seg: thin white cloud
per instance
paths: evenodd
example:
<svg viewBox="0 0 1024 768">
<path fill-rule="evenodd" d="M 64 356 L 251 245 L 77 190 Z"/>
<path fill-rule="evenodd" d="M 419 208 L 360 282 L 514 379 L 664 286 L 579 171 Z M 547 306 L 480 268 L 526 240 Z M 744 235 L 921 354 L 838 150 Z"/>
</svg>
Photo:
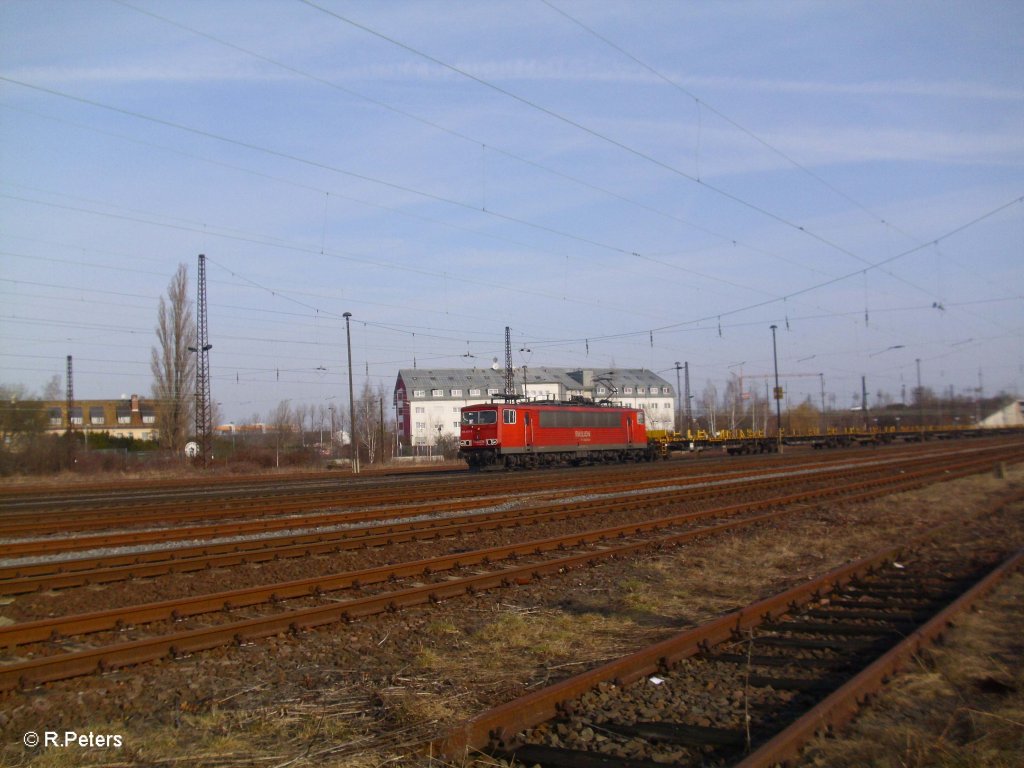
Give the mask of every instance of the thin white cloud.
<svg viewBox="0 0 1024 768">
<path fill-rule="evenodd" d="M 141 64 L 123 65 L 116 64 L 78 67 L 33 67 L 10 71 L 8 76 L 16 80 L 52 87 L 67 84 L 185 83 L 214 82 L 269 81 L 292 79 L 296 77 L 284 71 L 245 65 L 238 62 L 222 61 L 208 64 L 193 62 L 186 65 Z"/>
<path fill-rule="evenodd" d="M 860 96 L 908 96 L 1005 101 L 1024 101 L 1024 89 L 983 82 L 960 80 L 923 81 L 908 79 L 850 82 L 720 77 L 664 73 L 670 80 L 699 98 L 712 91 L 733 90 L 760 93 Z M 578 81 L 632 84 L 668 85 L 654 75 L 627 65 L 616 65 L 592 59 L 560 56 L 547 58 L 520 58 L 497 61 L 464 60 L 451 62 L 454 67 L 483 80 L 504 83 L 511 81 Z M 459 78 L 453 71 L 422 60 L 399 63 L 372 64 L 336 71 L 333 76 L 343 79 L 390 80 L 429 80 Z"/>
<path fill-rule="evenodd" d="M 905 79 L 888 81 L 867 81 L 846 83 L 809 80 L 766 80 L 739 78 L 694 78 L 687 81 L 687 87 L 692 89 L 700 87 L 719 89 L 751 90 L 763 92 L 809 94 L 827 94 L 857 96 L 924 96 L 928 97 L 1012 101 L 1024 101 L 1024 89 L 997 86 L 991 83 L 960 81 L 921 81 Z"/>
</svg>

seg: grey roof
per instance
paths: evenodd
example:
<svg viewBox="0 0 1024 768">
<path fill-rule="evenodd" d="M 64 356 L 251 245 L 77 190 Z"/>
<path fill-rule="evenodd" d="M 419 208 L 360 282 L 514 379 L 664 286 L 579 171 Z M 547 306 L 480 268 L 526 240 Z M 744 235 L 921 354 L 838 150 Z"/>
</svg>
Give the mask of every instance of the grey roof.
<svg viewBox="0 0 1024 768">
<path fill-rule="evenodd" d="M 669 387 L 669 392 L 674 392 L 670 384 L 656 373 L 643 369 L 577 369 L 541 366 L 526 368 L 527 382 L 560 384 L 567 390 L 591 389 L 594 384 L 599 383 L 615 388 L 621 393 L 624 386 Z M 398 381 L 404 382 L 407 392 L 416 389 L 431 389 L 472 388 L 504 390 L 505 374 L 503 369 L 483 368 L 461 369 L 416 369 L 400 369 L 396 386 L 397 390 Z M 516 368 L 516 383 L 522 385 L 523 369 Z"/>
</svg>

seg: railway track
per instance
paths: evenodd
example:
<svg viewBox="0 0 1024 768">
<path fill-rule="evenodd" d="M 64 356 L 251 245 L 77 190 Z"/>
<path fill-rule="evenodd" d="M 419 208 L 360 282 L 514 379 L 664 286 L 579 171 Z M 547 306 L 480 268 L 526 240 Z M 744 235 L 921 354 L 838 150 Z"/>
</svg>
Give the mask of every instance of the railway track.
<svg viewBox="0 0 1024 768">
<path fill-rule="evenodd" d="M 729 495 L 746 495 L 797 481 L 835 482 L 878 470 L 878 462 L 863 462 L 836 469 L 830 466 L 797 470 L 797 474 L 781 476 L 770 470 L 737 479 L 731 475 L 719 480 L 677 480 L 669 487 L 662 481 L 649 481 L 642 485 L 604 487 L 605 493 L 631 491 L 628 498 L 611 498 L 602 493 L 601 498 L 551 503 L 485 512 L 451 515 L 460 505 L 388 510 L 388 517 L 394 519 L 429 512 L 444 512 L 443 516 L 377 525 L 364 525 L 305 534 L 293 534 L 214 544 L 154 549 L 94 557 L 48 560 L 0 568 L 0 595 L 16 595 L 38 590 L 67 588 L 194 571 L 393 544 L 399 542 L 442 538 L 601 514 L 685 502 L 694 503 Z M 329 521 L 351 525 L 372 519 L 378 515 L 329 516 Z M 928 460 L 899 463 L 885 462 L 891 472 L 908 471 Z M 61 550 L 60 542 L 48 540 L 32 555 Z M 107 543 L 138 543 L 135 537 L 105 536 Z M 14 542 L 7 554 L 24 553 L 29 547 Z M 76 538 L 62 549 L 72 550 L 83 543 Z M 575 491 L 567 491 L 558 496 L 568 496 Z"/>
<path fill-rule="evenodd" d="M 80 571 L 162 560 L 182 560 L 199 556 L 211 556 L 334 541 L 368 534 L 323 531 L 297 536 L 296 531 L 334 526 L 352 526 L 384 518 L 390 520 L 431 516 L 449 516 L 454 512 L 484 508 L 507 503 L 508 494 L 494 494 L 493 489 L 489 495 L 424 504 L 403 504 L 386 508 L 279 516 L 206 525 L 190 525 L 152 530 L 38 539 L 13 539 L 4 543 L 4 555 L 19 561 L 0 568 L 0 580 L 61 572 Z M 717 475 L 683 475 L 664 471 L 649 473 L 629 481 L 596 477 L 593 482 L 553 491 L 545 488 L 540 496 L 548 508 L 551 501 L 590 494 L 641 493 L 661 493 L 664 500 L 670 501 L 688 488 L 712 486 L 740 488 L 756 482 L 782 477 L 778 468 L 762 468 L 742 473 L 732 471 Z M 58 555 L 54 560 L 69 561 L 68 553 L 122 547 L 152 546 L 161 544 L 166 546 L 136 557 L 97 556 L 59 565 L 35 564 L 22 566 L 22 559 Z M 790 477 L 825 472 L 836 467 L 847 473 L 862 469 L 869 470 L 883 462 L 896 466 L 899 456 L 886 455 L 885 459 L 875 458 L 852 461 L 800 464 L 786 468 Z M 908 468 L 954 453 L 948 451 L 924 456 L 907 456 L 901 466 Z M 230 536 L 231 543 L 184 546 L 181 542 L 214 540 Z M 971 455 L 1000 457 L 1004 448 L 992 447 Z M 563 510 L 582 510 L 587 504 L 567 502 Z M 282 531 L 290 532 L 274 541 L 273 534 Z M 490 520 L 511 515 L 491 514 Z M 251 541 L 238 541 L 242 536 L 251 536 Z M 401 526 L 394 525 L 389 528 L 397 533 Z M 516 497 L 524 498 L 521 490 Z"/>
<path fill-rule="evenodd" d="M 265 482 L 206 485 L 197 490 L 171 485 L 140 489 L 130 485 L 118 490 L 115 486 L 94 494 L 70 496 L 44 492 L 34 496 L 23 490 L 13 495 L 0 494 L 0 538 L 13 538 L 74 532 L 151 527 L 184 529 L 198 521 L 250 522 L 255 518 L 286 518 L 329 508 L 371 509 L 400 503 L 407 506 L 432 503 L 441 495 L 452 501 L 564 490 L 567 485 L 581 490 L 620 486 L 636 481 L 633 467 L 603 467 L 559 472 L 478 475 L 464 472 L 416 479 L 417 483 L 394 480 L 384 483 L 378 481 L 294 480 L 275 486 Z M 697 478 L 707 473 L 709 461 L 647 465 L 644 476 L 653 483 L 660 477 L 680 480 L 680 474 Z M 713 473 L 717 476 L 746 476 L 794 466 L 793 459 L 776 457 L 760 461 L 756 469 L 738 469 L 732 461 Z M 851 457 L 809 460 L 805 457 L 796 461 L 796 465 L 817 466 L 863 460 Z M 922 456 L 920 449 L 887 448 L 886 457 Z M 944 453 L 948 448 L 932 448 L 928 453 Z"/>
<path fill-rule="evenodd" d="M 686 514 L 504 547 L 476 551 L 331 577 L 196 598 L 42 622 L 27 622 L 0 629 L 0 644 L 11 648 L 50 641 L 0 666 L 0 691 L 191 652 L 320 625 L 528 581 L 549 573 L 559 573 L 607 558 L 628 556 L 651 546 L 666 546 L 746 525 L 754 525 L 787 513 L 784 508 L 769 513 L 751 514 L 767 508 L 831 498 L 854 501 L 924 484 L 939 478 L 949 479 L 987 469 L 992 465 L 991 455 L 975 456 L 955 464 L 945 460 L 935 466 L 842 485 L 831 484 L 802 492 L 712 510 L 723 522 L 672 532 L 694 515 Z M 325 592 L 393 581 L 400 578 L 416 578 L 419 583 L 351 599 L 288 609 L 279 606 L 281 599 L 311 595 L 315 601 Z M 174 625 L 186 616 L 211 612 L 227 612 L 211 626 L 178 631 Z M 157 636 L 123 641 L 124 634 L 136 634 L 135 625 L 142 622 L 165 622 L 171 630 Z M 80 639 L 71 643 L 79 650 L 66 650 L 65 637 L 79 638 L 84 633 L 109 633 L 112 643 L 83 649 Z M 229 615 L 233 609 L 259 604 L 271 605 L 270 615 L 238 620 Z M 459 573 L 469 567 L 475 571 L 466 577 Z M 562 555 L 569 548 L 577 548 L 577 554 Z M 741 514 L 748 516 L 741 520 L 727 520 Z"/>
<path fill-rule="evenodd" d="M 981 551 L 967 559 L 935 542 L 934 534 L 822 575 L 816 579 L 640 651 L 485 712 L 430 745 L 430 752 L 457 761 L 470 751 L 483 750 L 514 765 L 645 768 L 663 764 L 769 766 L 792 759 L 815 732 L 847 722 L 861 702 L 926 643 L 942 633 L 953 615 L 986 594 L 998 580 L 1024 566 L 1024 552 Z M 1002 503 L 1018 503 L 1023 493 Z"/>
</svg>

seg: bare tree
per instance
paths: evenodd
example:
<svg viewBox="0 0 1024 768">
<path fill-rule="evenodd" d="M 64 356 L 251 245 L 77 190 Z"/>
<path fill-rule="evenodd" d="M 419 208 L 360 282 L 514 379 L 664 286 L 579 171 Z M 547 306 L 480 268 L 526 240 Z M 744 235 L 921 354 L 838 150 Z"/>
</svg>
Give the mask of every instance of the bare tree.
<svg viewBox="0 0 1024 768">
<path fill-rule="evenodd" d="M 377 458 L 380 446 L 379 431 L 379 397 L 372 389 L 369 382 L 365 382 L 361 395 L 356 402 L 355 413 L 357 422 L 359 441 L 367 456 L 368 463 L 373 464 Z"/>
<path fill-rule="evenodd" d="M 196 362 L 188 346 L 196 347 L 196 328 L 188 293 L 188 281 L 186 265 L 180 264 L 167 289 L 167 296 L 160 298 L 156 330 L 158 346 L 152 348 L 151 369 L 154 378 L 153 389 L 160 440 L 163 446 L 177 453 L 183 449 L 193 422 Z"/>
<path fill-rule="evenodd" d="M 702 400 L 704 407 L 709 433 L 713 435 L 717 434 L 717 404 L 718 392 L 713 382 L 708 381 L 702 394 Z"/>
<path fill-rule="evenodd" d="M 276 407 L 270 414 L 268 418 L 268 424 L 278 435 L 290 435 L 294 428 L 296 422 L 293 410 L 290 404 L 290 400 L 281 400 Z"/>
<path fill-rule="evenodd" d="M 53 401 L 62 399 L 62 395 L 61 378 L 58 374 L 54 374 L 47 383 L 43 390 L 42 399 L 48 401 Z"/>
<path fill-rule="evenodd" d="M 323 452 L 323 444 L 324 440 L 323 435 L 326 426 L 328 433 L 328 437 L 330 437 L 329 420 L 329 415 L 328 408 L 322 403 L 318 403 L 313 410 L 311 428 L 318 430 L 318 449 Z"/>
<path fill-rule="evenodd" d="M 387 462 L 392 454 L 390 449 L 394 442 L 394 423 L 385 416 L 383 404 L 390 402 L 391 396 L 385 385 L 379 384 L 375 390 L 367 381 L 355 403 L 355 414 L 361 454 L 365 454 L 368 463 Z M 458 420 L 458 413 L 452 418 Z"/>
<path fill-rule="evenodd" d="M 293 414 L 300 440 L 300 444 L 305 447 L 306 426 L 307 418 L 312 423 L 312 407 L 304 403 L 299 403 L 293 407 Z"/>
<path fill-rule="evenodd" d="M 46 414 L 41 402 L 28 396 L 23 385 L 8 386 L 0 384 L 0 451 L 7 447 L 18 446 L 25 438 L 43 434 L 46 424 Z"/>
</svg>

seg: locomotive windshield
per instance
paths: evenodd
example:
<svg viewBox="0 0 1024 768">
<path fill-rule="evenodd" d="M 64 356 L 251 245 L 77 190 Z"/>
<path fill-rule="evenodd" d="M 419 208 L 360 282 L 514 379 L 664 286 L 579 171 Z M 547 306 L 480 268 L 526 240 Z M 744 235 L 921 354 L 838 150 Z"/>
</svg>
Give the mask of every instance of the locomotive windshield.
<svg viewBox="0 0 1024 768">
<path fill-rule="evenodd" d="M 483 410 L 481 411 L 465 411 L 462 415 L 462 424 L 467 425 L 476 425 L 497 424 L 497 410 Z"/>
</svg>

